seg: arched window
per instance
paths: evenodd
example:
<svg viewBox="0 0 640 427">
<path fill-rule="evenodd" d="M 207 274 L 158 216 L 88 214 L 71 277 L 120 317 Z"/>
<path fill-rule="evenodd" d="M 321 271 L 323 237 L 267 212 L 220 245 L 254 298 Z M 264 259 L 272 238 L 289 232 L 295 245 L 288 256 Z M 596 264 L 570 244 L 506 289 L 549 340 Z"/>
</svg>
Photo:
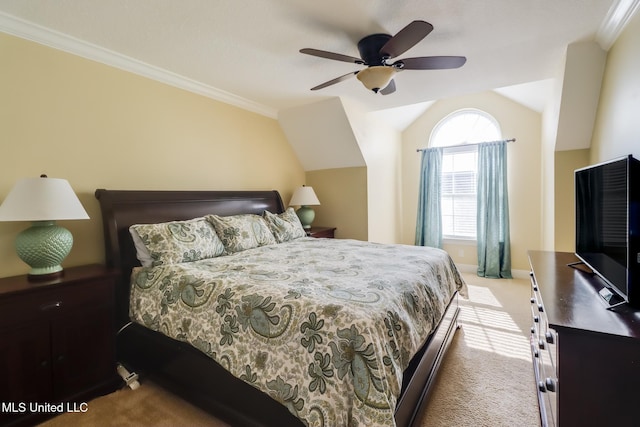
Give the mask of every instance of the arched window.
<svg viewBox="0 0 640 427">
<path fill-rule="evenodd" d="M 481 142 L 501 140 L 502 136 L 499 125 L 493 117 L 484 111 L 473 109 L 463 109 L 451 113 L 438 122 L 431 133 L 429 143 L 429 147 L 444 147 L 442 160 L 441 185 L 442 234 L 444 238 L 476 240 L 477 168 L 477 144 Z"/>
</svg>

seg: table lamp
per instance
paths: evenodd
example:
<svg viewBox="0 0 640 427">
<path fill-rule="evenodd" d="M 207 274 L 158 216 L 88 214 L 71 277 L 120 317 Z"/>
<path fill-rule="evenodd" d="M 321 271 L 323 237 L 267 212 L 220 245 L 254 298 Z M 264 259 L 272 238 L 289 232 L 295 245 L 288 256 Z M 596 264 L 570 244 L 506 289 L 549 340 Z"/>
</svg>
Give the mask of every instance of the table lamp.
<svg viewBox="0 0 640 427">
<path fill-rule="evenodd" d="M 63 270 L 61 263 L 70 252 L 73 242 L 73 237 L 69 230 L 56 224 L 55 220 L 65 220 L 88 219 L 89 217 L 67 180 L 54 178 L 49 178 L 44 174 L 37 178 L 26 178 L 18 180 L 0 207 L 0 221 L 32 221 L 32 226 L 18 234 L 15 243 L 15 248 L 18 256 L 30 267 L 29 280 L 47 280 L 61 275 Z"/>
<path fill-rule="evenodd" d="M 289 204 L 291 206 L 300 206 L 296 213 L 302 224 L 304 229 L 309 229 L 315 217 L 315 212 L 309 205 L 321 205 L 312 187 L 308 186 L 302 186 L 295 190 Z"/>
</svg>

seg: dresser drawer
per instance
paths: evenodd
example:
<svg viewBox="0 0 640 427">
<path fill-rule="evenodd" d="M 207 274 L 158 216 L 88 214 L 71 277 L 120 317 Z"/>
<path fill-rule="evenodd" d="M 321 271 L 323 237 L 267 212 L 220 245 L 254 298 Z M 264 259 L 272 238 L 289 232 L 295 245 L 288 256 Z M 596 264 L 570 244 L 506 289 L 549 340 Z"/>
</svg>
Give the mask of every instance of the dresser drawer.
<svg viewBox="0 0 640 427">
<path fill-rule="evenodd" d="M 531 278 L 531 296 L 530 300 L 532 321 L 530 342 L 535 379 L 535 383 L 538 399 L 541 423 L 543 427 L 556 425 L 558 405 L 558 384 L 556 367 L 557 355 L 557 333 L 549 327 L 548 320 L 540 291 L 532 273 Z"/>
<path fill-rule="evenodd" d="M 66 314 L 71 310 L 77 310 L 85 306 L 90 306 L 94 308 L 113 305 L 112 284 L 112 279 L 103 279 L 72 286 L 49 286 L 27 293 L 16 293 L 0 298 L 0 323 L 6 326 L 44 318 L 51 318 Z"/>
<path fill-rule="evenodd" d="M 556 425 L 555 420 L 557 407 L 556 402 L 556 393 L 548 390 L 546 382 L 546 372 L 544 360 L 545 356 L 545 351 L 541 351 L 538 346 L 538 342 L 532 338 L 531 341 L 531 347 L 536 389 L 538 400 L 541 424 L 543 427 Z"/>
</svg>

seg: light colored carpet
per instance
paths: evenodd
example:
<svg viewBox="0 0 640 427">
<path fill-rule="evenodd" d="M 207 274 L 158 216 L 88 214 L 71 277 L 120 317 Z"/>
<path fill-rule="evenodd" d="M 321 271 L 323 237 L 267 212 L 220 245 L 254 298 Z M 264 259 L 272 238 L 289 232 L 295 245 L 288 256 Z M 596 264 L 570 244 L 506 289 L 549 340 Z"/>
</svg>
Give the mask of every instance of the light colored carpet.
<svg viewBox="0 0 640 427">
<path fill-rule="evenodd" d="M 462 328 L 456 334 L 444 360 L 432 394 L 427 404 L 420 423 L 421 427 L 478 426 L 506 426 L 533 427 L 539 425 L 538 413 L 528 338 L 530 324 L 529 285 L 528 280 L 487 280 L 465 273 L 465 278 L 469 286 L 469 300 L 461 299 L 462 307 L 460 321 Z M 223 427 L 227 425 L 148 381 L 135 391 L 124 389 L 89 402 L 87 412 L 63 414 L 43 424 L 44 427 L 83 426 L 200 426 Z"/>
<path fill-rule="evenodd" d="M 432 393 L 423 414 L 421 427 L 475 426 L 510 426 L 528 427 L 540 426 L 529 342 L 529 331 L 531 326 L 530 297 L 530 284 L 528 280 L 494 280 L 479 278 L 474 275 L 464 274 L 469 288 L 469 300 L 460 299 L 462 306 L 459 323 L 463 326 L 456 334 L 443 362 Z"/>
</svg>

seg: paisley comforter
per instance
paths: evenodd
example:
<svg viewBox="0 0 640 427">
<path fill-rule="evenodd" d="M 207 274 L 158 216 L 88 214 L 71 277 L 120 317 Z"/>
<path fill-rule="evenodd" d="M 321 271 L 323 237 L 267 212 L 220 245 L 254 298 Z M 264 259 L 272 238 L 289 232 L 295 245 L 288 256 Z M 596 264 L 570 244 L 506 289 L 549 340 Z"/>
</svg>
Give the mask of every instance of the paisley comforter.
<svg viewBox="0 0 640 427">
<path fill-rule="evenodd" d="M 396 402 L 401 390 L 403 370 L 438 323 L 455 291 L 466 292 L 466 286 L 447 253 L 438 249 L 401 245 L 387 245 L 351 240 L 301 238 L 290 242 L 259 247 L 234 254 L 194 262 L 137 269 L 132 276 L 131 319 L 175 339 L 188 342 L 215 360 L 234 375 L 269 395 L 309 426 L 393 426 Z"/>
</svg>

